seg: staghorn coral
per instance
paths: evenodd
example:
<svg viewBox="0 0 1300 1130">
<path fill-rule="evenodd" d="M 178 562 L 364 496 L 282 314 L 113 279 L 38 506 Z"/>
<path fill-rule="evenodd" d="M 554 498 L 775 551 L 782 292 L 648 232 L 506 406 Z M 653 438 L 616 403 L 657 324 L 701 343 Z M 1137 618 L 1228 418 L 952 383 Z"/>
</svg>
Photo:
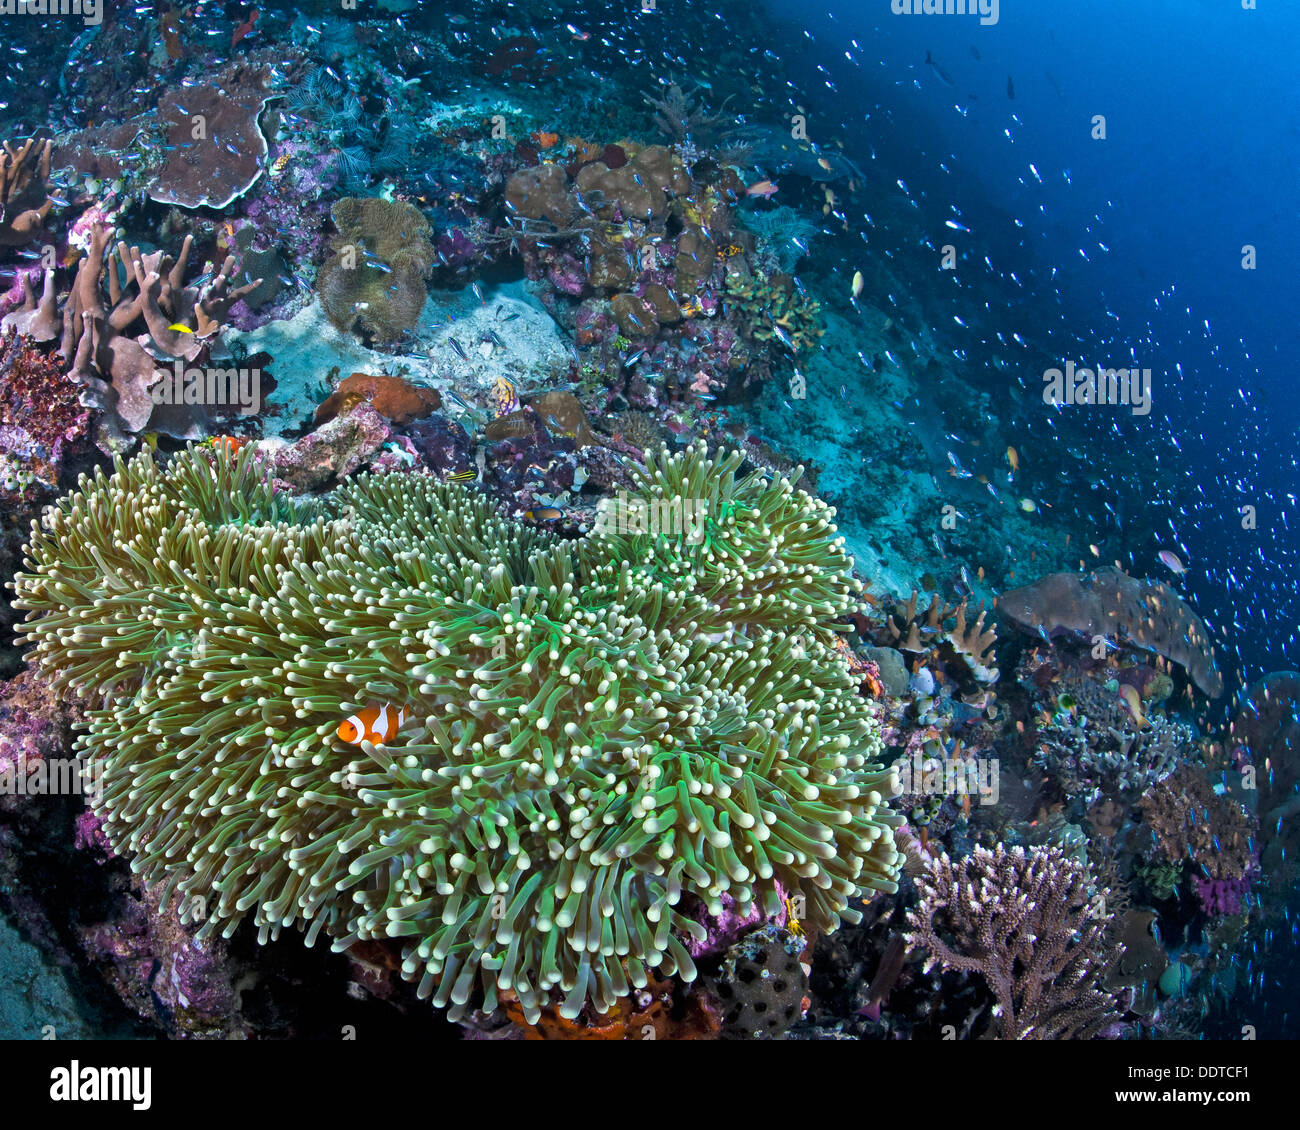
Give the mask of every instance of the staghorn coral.
<svg viewBox="0 0 1300 1130">
<path fill-rule="evenodd" d="M 1182 665 L 1202 692 L 1212 699 L 1220 696 L 1224 689 L 1205 622 L 1167 584 L 1134 578 L 1111 566 L 1084 575 L 1053 573 L 1030 585 L 1006 592 L 999 598 L 998 609 L 1021 628 L 1045 636 L 1060 631 L 1080 632 L 1090 639 L 1101 636 L 1148 650 Z"/>
<path fill-rule="evenodd" d="M 1087 794 L 1099 789 L 1128 793 L 1145 791 L 1196 756 L 1196 731 L 1186 723 L 1152 712 L 1139 722 L 1116 690 L 1085 675 L 1050 683 L 1047 704 L 1035 733 L 1039 745 L 1034 759 L 1056 779 L 1066 796 Z"/>
<path fill-rule="evenodd" d="M 116 851 L 134 853 L 133 869 L 182 897 L 204 895 L 208 917 L 198 935 L 229 934 L 251 912 L 263 939 L 296 924 L 342 948 L 373 939 L 404 942 L 403 972 L 457 1018 L 477 996 L 490 1013 L 508 989 L 532 1024 L 559 993 L 561 1017 L 575 1019 L 589 1001 L 601 1013 L 658 974 L 695 979 L 683 938 L 707 933 L 677 905 L 688 894 L 716 916 L 724 899 L 776 916 L 783 891 L 803 896 L 805 924 L 820 931 L 858 918 L 849 901 L 871 890 L 895 890 L 894 826 L 883 799 L 891 776 L 872 763 L 880 749 L 875 707 L 861 699 L 830 642 L 858 587 L 827 507 L 784 480 L 734 476 L 740 455 L 710 461 L 701 446 L 637 472 L 633 497 L 651 508 L 685 498 L 707 501 L 707 537 L 696 544 L 681 534 L 597 533 L 576 543 L 506 521 L 478 494 L 419 475 L 362 476 L 321 506 L 296 503 L 275 489 L 252 449 L 187 449 L 163 471 L 148 454 L 87 479 L 36 528 L 15 591 L 35 660 L 56 685 L 88 701 L 88 730 L 79 745 L 106 780 L 95 808 Z M 406 704 L 412 717 L 388 746 L 345 746 L 336 736 L 339 719 L 375 700 Z"/>
<path fill-rule="evenodd" d="M 331 321 L 343 331 L 359 329 L 383 343 L 393 343 L 416 325 L 426 299 L 426 280 L 437 256 L 431 240 L 432 229 L 418 209 L 408 203 L 374 198 L 346 197 L 335 203 L 331 214 L 340 234 L 333 243 L 334 255 L 322 265 L 316 282 L 323 306 Z"/>
<path fill-rule="evenodd" d="M 926 971 L 938 964 L 947 970 L 980 974 L 996 997 L 1001 1039 L 1093 1039 L 1120 1018 L 1115 998 L 1098 987 L 1119 955 L 1107 942 L 1107 919 L 1093 913 L 1094 898 L 1110 893 L 1096 886 L 1087 863 L 1072 860 L 1058 847 L 1007 850 L 1000 844 L 993 851 L 980 847 L 959 863 L 944 855 L 930 859 L 917 881 L 919 904 L 908 913 L 909 944 L 927 949 Z"/>
</svg>

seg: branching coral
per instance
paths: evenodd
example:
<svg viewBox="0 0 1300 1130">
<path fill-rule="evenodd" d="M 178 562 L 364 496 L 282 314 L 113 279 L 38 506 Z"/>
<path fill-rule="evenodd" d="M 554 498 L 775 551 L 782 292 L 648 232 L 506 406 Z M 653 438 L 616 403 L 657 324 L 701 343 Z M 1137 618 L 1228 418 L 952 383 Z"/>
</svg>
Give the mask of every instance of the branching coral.
<svg viewBox="0 0 1300 1130">
<path fill-rule="evenodd" d="M 920 902 L 909 914 L 909 943 L 927 949 L 926 971 L 938 964 L 945 969 L 980 974 L 995 995 L 1002 1039 L 1093 1039 L 1120 1018 L 1115 998 L 1098 987 L 1119 954 L 1107 945 L 1107 919 L 1093 908 L 1103 906 L 1107 891 L 1096 887 L 1087 864 L 1073 860 L 1057 847 L 1007 850 L 1000 844 L 993 852 L 981 847 L 960 863 L 942 855 L 929 860 L 917 882 Z"/>
<path fill-rule="evenodd" d="M 788 342 L 795 351 L 814 348 L 825 332 L 821 319 L 819 303 L 799 292 L 788 276 L 774 275 L 765 280 L 757 276 L 728 272 L 725 282 L 727 302 L 741 314 L 744 332 L 756 341 L 769 342 L 775 338 Z"/>
<path fill-rule="evenodd" d="M 184 407 L 155 406 L 150 393 L 161 360 L 194 360 L 215 341 L 232 304 L 261 284 L 262 279 L 231 289 L 236 266 L 234 258 L 228 258 L 217 275 L 201 286 L 184 283 L 193 239 L 188 235 L 176 260 L 161 251 L 144 254 L 119 242 L 115 253 L 109 249 L 111 230 L 99 224 L 91 230 L 90 245 L 61 311 L 58 306 L 54 271 L 46 271 L 42 294 L 38 299 L 25 279 L 26 301 L 22 309 L 5 316 L 0 326 L 13 328 L 41 343 L 59 339 L 59 354 L 70 367 L 67 375 L 84 387 L 83 402 L 114 413 L 128 431 L 141 431 L 148 425 L 181 436 L 194 436 L 192 413 Z M 103 286 L 107 282 L 107 304 Z"/>
<path fill-rule="evenodd" d="M 1190 861 L 1207 880 L 1222 881 L 1247 879 L 1258 871 L 1258 857 L 1255 849 L 1256 821 L 1231 797 L 1217 794 L 1203 771 L 1187 765 L 1150 790 L 1140 801 L 1146 823 L 1151 830 L 1158 855 L 1170 864 Z"/>
<path fill-rule="evenodd" d="M 924 656 L 929 663 L 940 665 L 957 680 L 964 698 L 971 702 L 982 701 L 986 689 L 996 683 L 998 676 L 993 649 L 996 642 L 996 631 L 991 627 L 985 629 L 986 613 L 982 603 L 974 610 L 977 614 L 973 622 L 968 622 L 968 602 L 950 606 L 936 594 L 924 609 L 918 605 L 918 594 L 914 589 L 909 600 L 898 604 L 894 613 L 886 620 L 883 633 L 877 642 L 910 654 Z"/>
<path fill-rule="evenodd" d="M 1164 779 L 1196 754 L 1194 729 L 1187 724 L 1151 711 L 1139 722 L 1115 685 L 1100 684 L 1095 677 L 1083 676 L 1049 684 L 1047 703 L 1036 732 L 1039 745 L 1035 760 L 1055 777 L 1066 795 L 1077 795 L 1100 789 L 1139 793 Z"/>
<path fill-rule="evenodd" d="M 31 242 L 39 235 L 45 218 L 53 207 L 46 188 L 49 177 L 52 144 L 49 140 L 40 143 L 31 138 L 19 148 L 8 142 L 4 142 L 4 153 L 0 160 L 0 246 L 21 246 Z"/>
<path fill-rule="evenodd" d="M 848 902 L 866 890 L 894 890 L 896 818 L 885 811 L 890 775 L 872 763 L 880 750 L 875 708 L 861 698 L 830 641 L 857 588 L 828 509 L 783 479 L 735 478 L 739 455 L 711 461 L 699 446 L 642 470 L 626 499 L 662 516 L 684 499 L 704 499 L 708 516 L 702 541 L 661 525 L 657 534 L 610 531 L 575 543 L 506 521 L 478 494 L 422 476 L 366 476 L 343 487 L 318 514 L 275 492 L 251 447 L 236 455 L 190 448 L 162 471 L 147 454 L 87 480 L 34 530 L 27 569 L 14 583 L 36 660 L 51 679 L 92 704 L 82 747 L 107 780 L 96 808 L 116 849 L 134 853 L 134 868 L 182 895 L 206 898 L 204 934 L 229 933 L 250 912 L 265 937 L 297 923 L 341 947 L 372 938 L 405 942 L 404 972 L 459 1017 L 474 997 L 489 1009 L 508 991 L 533 1024 L 556 992 L 570 1020 L 590 1001 L 602 1013 L 658 973 L 692 980 L 696 970 L 682 939 L 704 933 L 681 905 L 780 912 L 782 891 L 802 894 L 807 925 L 822 931 L 857 917 Z M 346 746 L 335 736 L 340 719 L 375 701 L 406 704 L 411 718 L 388 746 Z"/>
</svg>

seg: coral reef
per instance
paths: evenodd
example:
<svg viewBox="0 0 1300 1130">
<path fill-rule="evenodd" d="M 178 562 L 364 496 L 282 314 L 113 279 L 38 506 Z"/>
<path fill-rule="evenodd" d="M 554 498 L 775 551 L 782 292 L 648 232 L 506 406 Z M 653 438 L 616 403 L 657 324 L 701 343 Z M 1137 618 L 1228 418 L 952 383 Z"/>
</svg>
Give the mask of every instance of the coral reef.
<svg viewBox="0 0 1300 1130">
<path fill-rule="evenodd" d="M 738 271 L 732 264 L 725 277 L 725 292 L 727 304 L 739 312 L 742 331 L 748 338 L 765 343 L 780 339 L 796 352 L 814 348 L 825 331 L 820 315 L 820 304 L 799 291 L 790 275 L 774 274 L 767 278 Z"/>
<path fill-rule="evenodd" d="M 1224 687 L 1204 621 L 1165 583 L 1134 578 L 1111 566 L 1084 575 L 1055 572 L 1030 585 L 1001 594 L 997 609 L 1023 629 L 1045 636 L 1062 631 L 1078 632 L 1092 640 L 1099 636 L 1147 650 L 1181 664 L 1202 692 L 1211 699 L 1221 696 Z"/>
<path fill-rule="evenodd" d="M 198 438 L 206 422 L 206 391 L 181 403 L 156 403 L 151 391 L 166 375 L 160 364 L 199 361 L 215 348 L 231 305 L 260 284 L 261 280 L 232 288 L 237 263 L 229 257 L 217 273 L 194 285 L 185 282 L 193 238 L 187 235 L 175 260 L 161 250 L 146 254 L 119 241 L 115 252 L 109 248 L 111 231 L 97 224 L 62 311 L 58 309 L 53 270 L 46 271 L 43 293 L 38 300 L 29 290 L 24 308 L 6 315 L 0 325 L 15 329 L 38 342 L 59 341 L 58 354 L 69 367 L 67 376 L 83 388 L 81 399 L 109 414 L 99 420 L 110 448 L 125 442 L 120 430 L 139 432 L 149 428 L 182 438 Z M 135 293 L 124 291 L 123 277 Z"/>
<path fill-rule="evenodd" d="M 1087 675 L 1064 678 L 1048 685 L 1047 693 L 1040 699 L 1040 715 L 1033 735 L 1038 744 L 1035 760 L 1049 772 L 1068 797 L 1097 792 L 1142 793 L 1196 756 L 1196 733 L 1190 725 L 1151 711 L 1136 719 L 1129 704 L 1120 694 L 1121 684 L 1113 678 L 1105 683 Z"/>
<path fill-rule="evenodd" d="M 1093 912 L 1095 898 L 1107 894 L 1095 884 L 1087 865 L 1074 861 L 1058 848 L 1012 849 L 999 845 L 992 851 L 980 847 L 962 862 L 940 855 L 930 860 L 918 880 L 919 905 L 908 914 L 909 943 L 927 950 L 926 967 L 981 975 L 996 998 L 1001 1039 L 1090 1039 L 1102 1034 L 1121 1017 L 1116 999 L 1099 987 L 1118 955 L 1107 943 L 1107 920 Z"/>
<path fill-rule="evenodd" d="M 258 120 L 265 109 L 295 79 L 299 65 L 294 57 L 272 47 L 233 60 L 177 87 L 160 90 L 157 103 L 136 116 L 58 136 L 53 148 L 53 165 L 95 178 L 129 178 L 129 188 L 142 190 L 154 201 L 187 209 L 225 208 L 243 196 L 265 173 L 269 147 Z"/>
<path fill-rule="evenodd" d="M 1270 861 L 1285 858 L 1285 848 L 1300 841 L 1300 769 L 1300 674 L 1289 671 L 1272 672 L 1248 688 L 1243 696 L 1240 708 L 1231 726 L 1231 739 L 1248 747 L 1256 769 L 1262 841 Z"/>
<path fill-rule="evenodd" d="M 355 373 L 341 381 L 331 396 L 318 408 L 315 418 L 317 423 L 324 423 L 350 411 L 361 403 L 369 403 L 382 415 L 394 424 L 405 424 L 436 411 L 441 405 L 441 398 L 436 390 L 413 385 L 399 377 Z"/>
<path fill-rule="evenodd" d="M 20 148 L 9 142 L 4 142 L 4 154 L 0 161 L 0 247 L 24 246 L 40 236 L 45 221 L 53 206 L 53 201 L 49 199 L 46 183 L 49 179 L 52 143 L 48 140 L 41 142 L 29 138 Z"/>
<path fill-rule="evenodd" d="M 982 700 L 987 687 L 996 682 L 999 675 L 992 650 L 997 638 L 993 627 L 985 628 L 986 613 L 981 602 L 975 620 L 968 624 L 968 601 L 949 606 L 937 595 L 932 596 L 929 605 L 923 610 L 918 607 L 918 593 L 914 590 L 909 600 L 897 606 L 895 614 L 884 622 L 886 635 L 881 641 L 906 654 L 922 656 L 927 662 L 942 666 L 956 678 L 964 694 L 974 700 Z"/>
<path fill-rule="evenodd" d="M 265 939 L 296 923 L 344 948 L 365 940 L 402 939 L 404 973 L 459 1017 L 479 992 L 489 1013 L 508 987 L 532 1024 L 558 991 L 561 1017 L 574 1020 L 589 1003 L 604 1013 L 656 971 L 690 982 L 696 970 L 681 938 L 705 933 L 677 904 L 689 892 L 714 915 L 726 893 L 740 909 L 780 910 L 780 890 L 801 896 L 808 927 L 824 931 L 857 917 L 848 902 L 865 891 L 892 890 L 898 864 L 873 712 L 830 644 L 857 588 L 826 508 L 785 481 L 734 477 L 740 456 L 710 461 L 699 447 L 638 472 L 632 501 L 667 522 L 654 534 L 613 527 L 575 544 L 504 521 L 481 497 L 421 475 L 366 476 L 345 485 L 326 506 L 296 504 L 273 487 L 253 448 L 187 449 L 163 471 L 148 454 L 88 479 L 36 529 L 16 591 L 35 659 L 54 684 L 90 702 L 81 749 L 107 773 L 94 807 L 115 850 L 132 853 L 136 872 L 186 900 L 203 897 L 207 917 L 197 936 L 227 935 L 250 912 Z M 337 736 L 339 720 L 377 700 L 405 704 L 412 718 L 390 746 L 345 746 Z M 670 521 L 682 498 L 705 501 L 707 535 L 696 543 Z M 203 765 L 206 784 L 196 790 L 186 767 Z M 633 710 L 624 682 L 652 709 Z"/>
<path fill-rule="evenodd" d="M 335 203 L 331 214 L 340 233 L 332 245 L 335 254 L 320 267 L 317 284 L 322 304 L 334 325 L 343 330 L 359 329 L 382 344 L 394 343 L 417 324 L 426 299 L 426 280 L 435 260 L 435 249 L 431 241 L 432 229 L 419 210 L 409 204 L 374 198 L 347 197 Z"/>
<path fill-rule="evenodd" d="M 1146 793 L 1139 803 L 1159 857 L 1169 863 L 1188 862 L 1212 883 L 1201 892 L 1204 902 L 1218 904 L 1231 897 L 1230 888 L 1212 885 L 1226 881 L 1249 880 L 1258 870 L 1258 856 L 1254 845 L 1259 825 L 1232 797 L 1216 792 L 1203 770 L 1185 766 Z"/>
<path fill-rule="evenodd" d="M 21 464 L 33 478 L 50 487 L 57 487 L 64 462 L 79 450 L 90 429 L 90 411 L 79 402 L 79 386 L 65 374 L 57 359 L 41 352 L 31 340 L 11 329 L 0 336 L 0 452 Z"/>
</svg>

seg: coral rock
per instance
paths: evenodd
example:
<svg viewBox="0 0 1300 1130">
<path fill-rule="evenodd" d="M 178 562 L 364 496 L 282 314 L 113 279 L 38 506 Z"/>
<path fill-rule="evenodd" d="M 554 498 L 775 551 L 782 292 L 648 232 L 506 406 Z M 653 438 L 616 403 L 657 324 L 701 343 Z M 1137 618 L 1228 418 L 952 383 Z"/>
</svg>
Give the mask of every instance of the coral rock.
<svg viewBox="0 0 1300 1130">
<path fill-rule="evenodd" d="M 348 413 L 334 418 L 292 445 L 278 452 L 275 457 L 275 473 L 281 479 L 300 490 L 307 491 L 320 489 L 336 479 L 345 478 L 378 452 L 391 435 L 391 429 L 378 411 L 364 402 Z"/>
<path fill-rule="evenodd" d="M 316 411 L 315 419 L 318 424 L 322 424 L 350 411 L 360 403 L 368 403 L 391 422 L 400 425 L 430 414 L 441 407 L 441 397 L 435 389 L 413 385 L 400 377 L 354 373 L 340 383 L 334 392 Z"/>
</svg>

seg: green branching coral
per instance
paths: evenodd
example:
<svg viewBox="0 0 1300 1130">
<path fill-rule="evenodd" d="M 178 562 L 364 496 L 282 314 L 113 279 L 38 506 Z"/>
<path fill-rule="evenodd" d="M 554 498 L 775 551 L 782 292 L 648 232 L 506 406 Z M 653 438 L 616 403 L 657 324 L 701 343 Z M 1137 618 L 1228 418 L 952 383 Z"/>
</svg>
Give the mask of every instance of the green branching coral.
<svg viewBox="0 0 1300 1130">
<path fill-rule="evenodd" d="M 826 331 L 822 324 L 820 303 L 798 292 L 789 276 L 773 276 L 770 280 L 759 276 L 729 272 L 724 284 L 728 304 L 739 312 L 744 333 L 756 341 L 765 342 L 784 337 L 796 349 L 814 348 Z"/>
<path fill-rule="evenodd" d="M 855 587 L 828 509 L 783 480 L 735 477 L 739 455 L 711 461 L 699 447 L 648 467 L 626 504 L 663 519 L 677 500 L 704 500 L 704 535 L 599 532 L 577 543 L 509 522 L 471 490 L 412 475 L 363 476 L 313 508 L 273 492 L 251 448 L 234 455 L 191 448 L 162 471 L 148 454 L 86 480 L 34 527 L 25 572 L 14 582 L 36 661 L 52 681 L 89 701 L 89 728 L 80 745 L 105 782 L 94 804 L 116 849 L 133 854 L 133 868 L 207 910 L 203 936 L 253 915 L 263 938 L 295 924 L 344 948 L 362 939 L 402 939 L 405 973 L 457 1018 L 472 1001 L 490 1008 L 509 989 L 533 1020 L 555 992 L 570 1019 L 589 1001 L 601 1012 L 656 971 L 690 980 L 695 971 L 682 939 L 703 934 L 690 909 L 722 910 L 722 895 L 776 913 L 782 890 L 805 895 L 805 918 L 822 931 L 857 917 L 848 902 L 863 891 L 894 889 L 897 854 L 875 718 L 829 641 Z M 373 702 L 406 703 L 413 715 L 387 746 L 346 746 L 335 734 L 342 718 Z"/>
</svg>

